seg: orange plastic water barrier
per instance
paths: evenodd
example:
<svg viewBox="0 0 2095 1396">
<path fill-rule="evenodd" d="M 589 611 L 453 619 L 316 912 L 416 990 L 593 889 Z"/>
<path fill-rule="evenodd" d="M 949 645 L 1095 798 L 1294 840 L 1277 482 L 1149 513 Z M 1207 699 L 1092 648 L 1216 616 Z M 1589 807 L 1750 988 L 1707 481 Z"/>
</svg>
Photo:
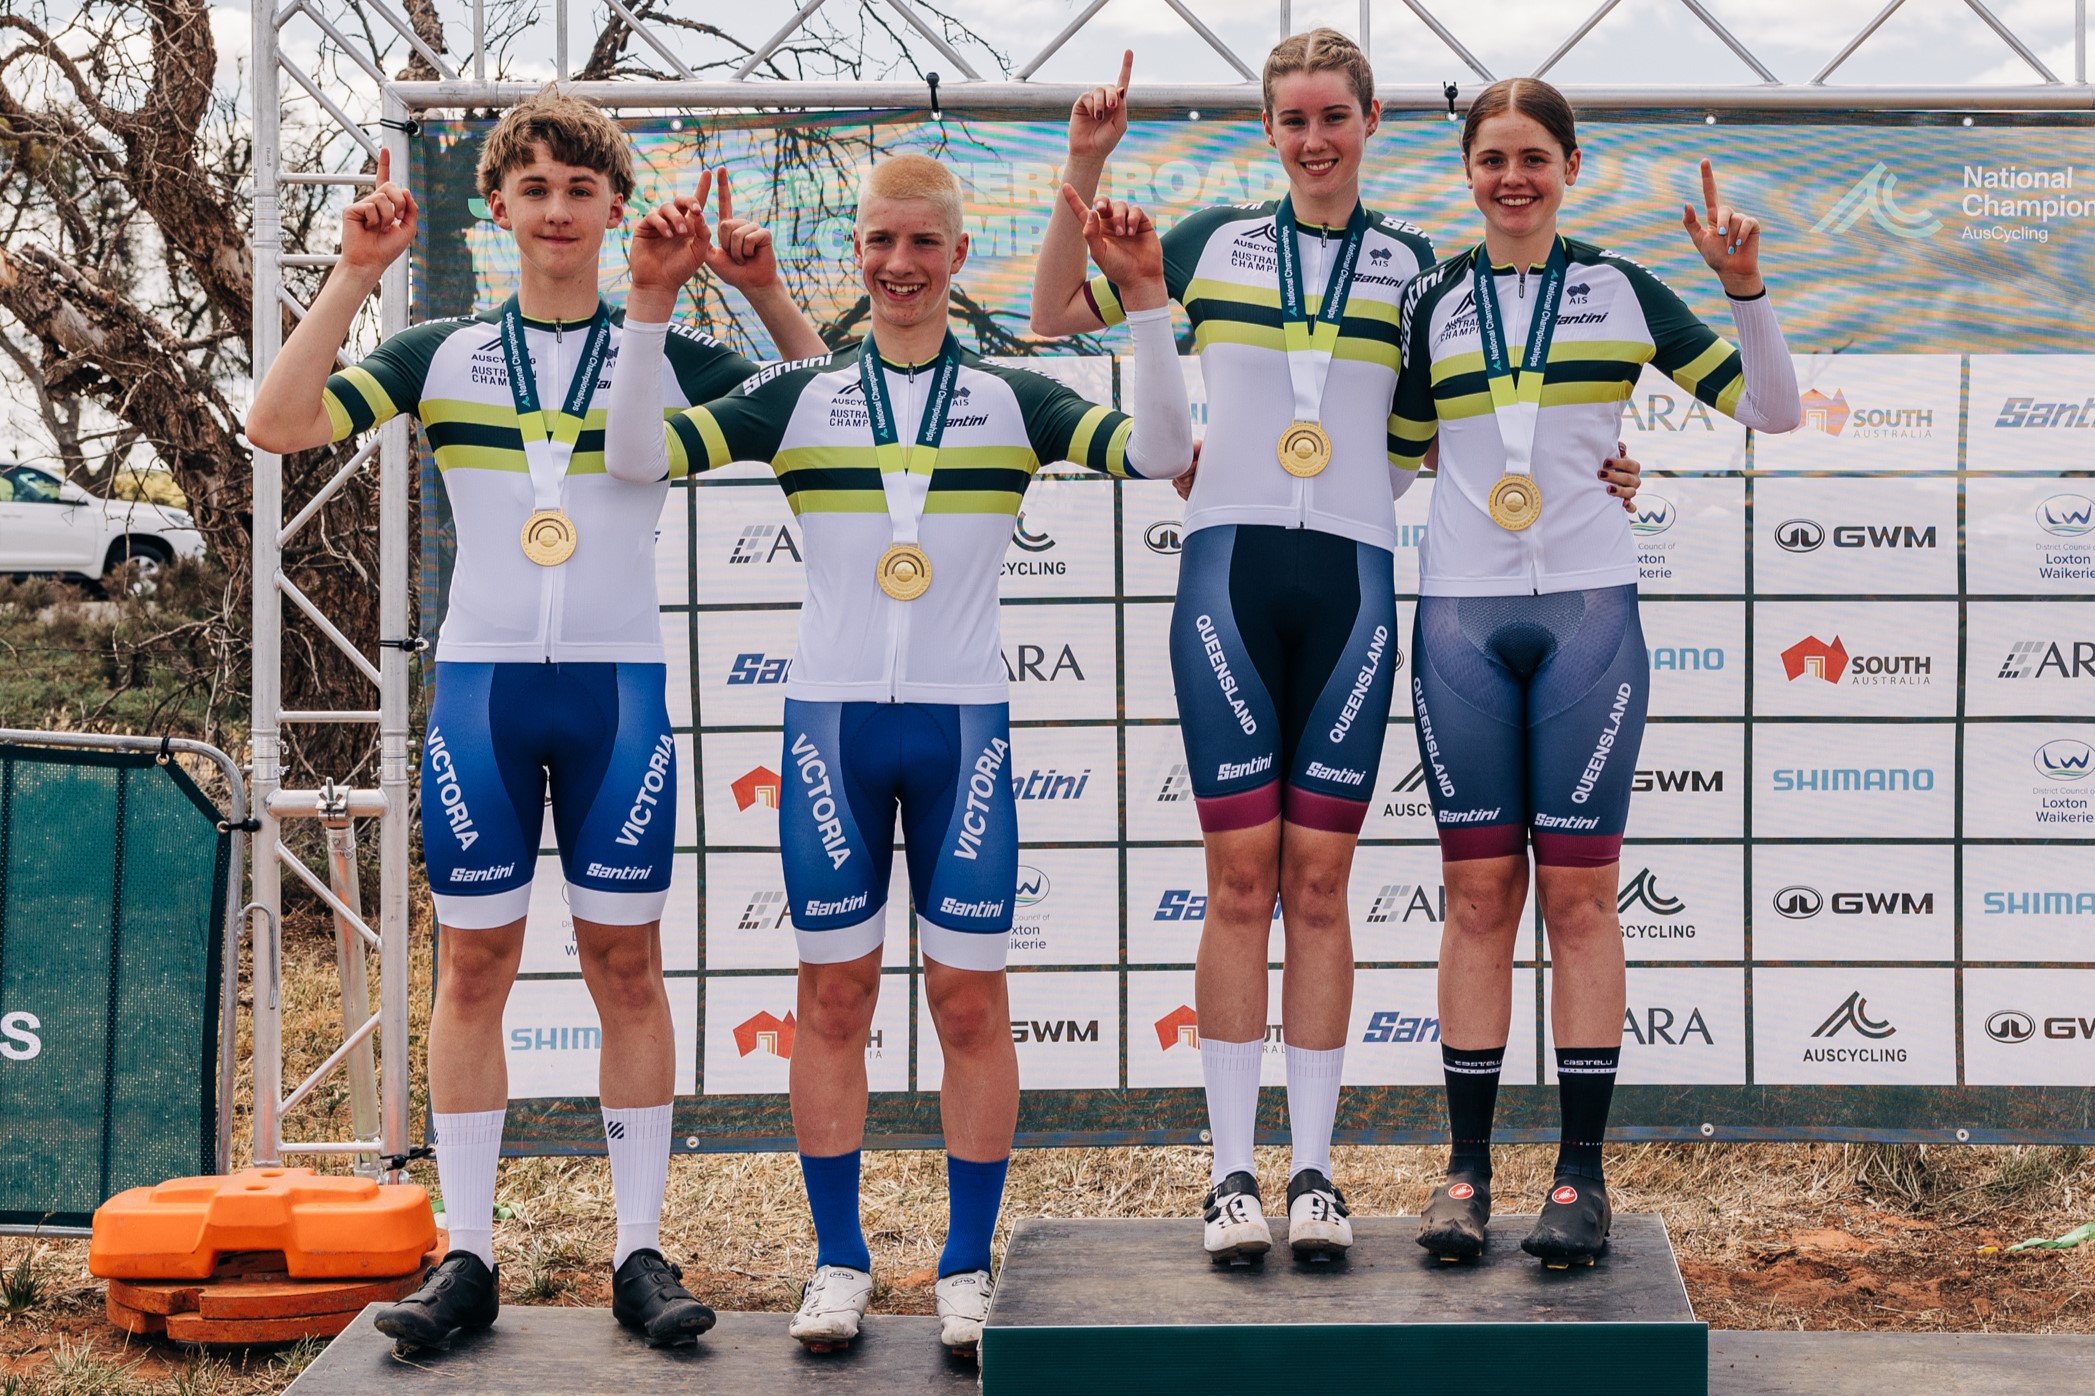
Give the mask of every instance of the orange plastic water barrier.
<svg viewBox="0 0 2095 1396">
<path fill-rule="evenodd" d="M 258 1168 L 223 1176 L 183 1178 L 118 1193 L 94 1213 L 89 1270 L 100 1278 L 134 1280 L 207 1279 L 224 1256 L 240 1252 L 281 1252 L 286 1275 L 300 1280 L 403 1276 L 415 1271 L 436 1240 L 437 1229 L 426 1190 L 415 1184 L 379 1185 L 367 1179 L 317 1175 L 309 1168 Z"/>
</svg>

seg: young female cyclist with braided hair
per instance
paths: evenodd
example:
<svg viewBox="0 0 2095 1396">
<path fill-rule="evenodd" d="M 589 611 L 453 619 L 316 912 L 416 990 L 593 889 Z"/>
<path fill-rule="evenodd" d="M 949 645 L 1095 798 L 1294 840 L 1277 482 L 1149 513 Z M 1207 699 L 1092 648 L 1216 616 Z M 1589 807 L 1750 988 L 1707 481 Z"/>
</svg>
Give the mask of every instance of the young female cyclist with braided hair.
<svg viewBox="0 0 2095 1396">
<path fill-rule="evenodd" d="M 1534 846 L 1536 888 L 1549 942 L 1562 1134 L 1553 1188 L 1523 1248 L 1558 1269 L 1602 1252 L 1611 1220 L 1600 1149 L 1619 1055 L 1625 1000 L 1624 952 L 1616 912 L 1619 856 L 1648 694 L 1648 661 L 1638 618 L 1636 557 L 1628 521 L 1585 490 L 1592 456 L 1616 439 L 1624 404 L 1648 361 L 1702 401 L 1758 431 L 1791 431 L 1802 417 L 1793 369 L 1761 277 L 1759 222 L 1720 203 L 1711 164 L 1702 162 L 1703 214 L 1688 206 L 1683 225 L 1727 295 L 1740 344 L 1731 346 L 1641 265 L 1559 233 L 1558 209 L 1582 167 L 1572 111 L 1557 89 L 1531 78 L 1491 85 L 1466 113 L 1463 163 L 1485 226 L 1483 243 L 1423 273 L 1404 293 L 1400 330 L 1405 354 L 1392 431 L 1399 462 L 1418 463 L 1437 439 L 1439 476 L 1423 546 L 1410 699 L 1443 853 L 1448 909 L 1440 960 L 1439 1005 L 1453 1147 L 1448 1176 L 1427 1204 L 1418 1243 L 1450 1260 L 1480 1253 L 1490 1212 L 1490 1124 L 1510 1021 L 1510 975 Z"/>
</svg>

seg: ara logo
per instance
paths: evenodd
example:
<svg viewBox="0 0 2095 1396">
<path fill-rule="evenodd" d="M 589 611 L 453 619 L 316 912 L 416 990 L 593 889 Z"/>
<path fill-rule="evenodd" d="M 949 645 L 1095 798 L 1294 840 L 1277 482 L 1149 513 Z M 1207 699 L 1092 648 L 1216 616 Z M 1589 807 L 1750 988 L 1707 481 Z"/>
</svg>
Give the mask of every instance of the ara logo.
<svg viewBox="0 0 2095 1396">
<path fill-rule="evenodd" d="M 1056 547 L 1055 537 L 1043 531 L 1036 532 L 1029 529 L 1024 514 L 1020 513 L 1015 523 L 1012 541 L 1015 546 L 1027 552 L 1043 552 Z"/>
<path fill-rule="evenodd" d="M 1193 798 L 1189 767 L 1184 763 L 1172 763 L 1158 786 L 1154 799 L 1161 803 L 1181 802 Z"/>
<path fill-rule="evenodd" d="M 1839 198 L 1810 230 L 1815 234 L 1845 234 L 1865 217 L 1872 219 L 1880 228 L 1902 239 L 1921 240 L 1931 237 L 1943 227 L 1941 221 L 1927 213 L 1911 213 L 1899 205 L 1895 192 L 1900 177 L 1879 160 Z"/>
<path fill-rule="evenodd" d="M 1444 885 L 1429 891 L 1425 884 L 1382 884 L 1372 902 L 1365 919 L 1368 924 L 1409 923 L 1414 915 L 1422 915 L 1429 924 L 1444 922 L 1446 914 L 1446 891 Z"/>
<path fill-rule="evenodd" d="M 1376 1010 L 1369 1015 L 1361 1040 L 1364 1044 L 1396 1044 L 1440 1042 L 1440 1023 L 1437 1017 L 1406 1014 L 1399 1010 Z"/>
<path fill-rule="evenodd" d="M 783 1059 L 791 1059 L 795 1031 L 795 1014 L 789 1010 L 782 1019 L 767 1011 L 761 1011 L 734 1027 L 733 1033 L 739 1056 L 745 1057 L 758 1051 Z"/>
<path fill-rule="evenodd" d="M 1148 526 L 1143 535 L 1145 546 L 1151 551 L 1160 555 L 1175 556 L 1183 551 L 1183 524 L 1176 520 L 1160 520 Z"/>
<path fill-rule="evenodd" d="M 2059 537 L 2078 538 L 2095 531 L 2095 501 L 2079 494 L 2060 494 L 2049 497 L 2038 505 L 2035 512 L 2036 520 L 2045 531 Z"/>
<path fill-rule="evenodd" d="M 1020 865 L 1016 887 L 1016 905 L 1021 908 L 1037 906 L 1048 898 L 1051 882 L 1043 871 L 1029 865 Z"/>
<path fill-rule="evenodd" d="M 1716 422 L 1709 407 L 1691 396 L 1677 396 L 1663 392 L 1646 394 L 1641 407 L 1635 396 L 1626 400 L 1628 415 L 1635 430 L 1648 432 L 1663 431 L 1677 433 L 1699 426 L 1705 432 L 1716 431 Z"/>
<path fill-rule="evenodd" d="M 803 561 L 797 543 L 789 526 L 777 524 L 755 524 L 744 527 L 733 546 L 728 560 L 730 564 L 773 563 L 783 555 L 795 562 Z"/>
<path fill-rule="evenodd" d="M 731 790 L 739 811 L 747 811 L 755 805 L 775 811 L 780 807 L 781 789 L 781 777 L 777 772 L 761 765 L 747 772 L 732 783 Z"/>
<path fill-rule="evenodd" d="M 1676 522 L 1677 510 L 1671 502 L 1661 497 L 1648 494 L 1640 494 L 1636 501 L 1636 511 L 1631 517 L 1631 526 L 1634 534 L 1641 537 L 1653 536 L 1667 532 Z"/>
<path fill-rule="evenodd" d="M 1161 1051 L 1167 1051 L 1182 1045 L 1198 1050 L 1199 1042 L 1196 1011 L 1190 1006 L 1182 1004 L 1156 1021 L 1154 1025 Z"/>
<path fill-rule="evenodd" d="M 1836 685 L 1847 668 L 1848 654 L 1840 638 L 1837 634 L 1830 643 L 1810 635 L 1780 653 L 1789 682 L 1807 675 Z"/>
<path fill-rule="evenodd" d="M 1831 1038 L 1852 1027 L 1859 1035 L 1874 1040 L 1888 1038 L 1896 1033 L 1896 1027 L 1887 1020 L 1872 1019 L 1868 1013 L 1866 1000 L 1859 989 L 1851 993 L 1810 1036 L 1814 1038 Z"/>
<path fill-rule="evenodd" d="M 2095 676 L 2095 642 L 2085 641 L 2068 642 L 2064 645 L 2054 641 L 2023 640 L 2014 642 L 1997 675 L 2002 679 L 2049 676 L 2065 679 L 2077 679 Z"/>
<path fill-rule="evenodd" d="M 1016 657 L 1006 652 L 1003 657 L 1007 680 L 1015 683 L 1029 681 L 1053 682 L 1067 675 L 1080 682 L 1087 679 L 1070 645 L 1064 643 L 1051 658 L 1049 647 L 1037 644 L 1023 643 L 1016 647 Z"/>
<path fill-rule="evenodd" d="M 1624 1033 L 1640 1045 L 1685 1045 L 1698 1037 L 1704 1046 L 1714 1046 L 1713 1036 L 1699 1007 L 1691 1007 L 1683 1020 L 1677 1009 L 1660 1006 L 1651 1006 L 1644 1009 L 1641 1021 L 1634 1005 L 1625 1008 Z"/>
<path fill-rule="evenodd" d="M 1658 887 L 1654 872 L 1647 867 L 1640 870 L 1618 893 L 1618 913 L 1625 913 L 1635 906 L 1641 906 L 1658 916 L 1676 916 L 1684 910 L 1682 899 L 1668 895 Z"/>
<path fill-rule="evenodd" d="M 774 930 L 786 925 L 789 913 L 784 890 L 758 890 L 750 896 L 738 924 L 738 931 Z"/>
<path fill-rule="evenodd" d="M 2095 750 L 2086 742 L 2071 738 L 2061 738 L 2044 743 L 2034 752 L 2033 761 L 2037 769 L 2049 779 L 2057 781 L 2079 781 L 2090 773 L 2091 759 L 2095 759 Z"/>
</svg>

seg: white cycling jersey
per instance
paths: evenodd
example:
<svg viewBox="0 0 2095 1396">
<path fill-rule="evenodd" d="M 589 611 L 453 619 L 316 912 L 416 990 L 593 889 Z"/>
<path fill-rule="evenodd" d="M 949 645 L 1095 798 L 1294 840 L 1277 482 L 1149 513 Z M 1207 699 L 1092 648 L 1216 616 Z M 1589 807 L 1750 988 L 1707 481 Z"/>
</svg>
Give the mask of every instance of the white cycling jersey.
<svg viewBox="0 0 2095 1396">
<path fill-rule="evenodd" d="M 532 483 L 501 341 L 499 310 L 419 325 L 391 337 L 360 363 L 330 376 L 324 398 L 337 442 L 404 412 L 419 419 L 440 473 L 456 532 L 456 560 L 434 657 L 449 662 L 663 662 L 653 545 L 669 483 L 666 476 L 644 484 L 616 478 L 604 466 L 604 430 L 611 375 L 621 346 L 623 311 L 613 311 L 610 343 L 560 490 L 560 508 L 573 521 L 578 539 L 572 557 L 546 568 L 526 558 L 519 537 L 534 507 Z M 659 371 L 661 411 L 671 411 L 723 395 L 756 372 L 756 365 L 699 331 L 679 326 L 672 333 Z M 587 337 L 588 322 L 559 325 L 525 319 L 525 339 L 542 400 L 550 412 L 565 400 Z"/>
<path fill-rule="evenodd" d="M 1162 237 L 1168 293 L 1190 317 L 1206 390 L 1207 425 L 1185 518 L 1186 531 L 1232 523 L 1316 529 L 1389 550 L 1395 549 L 1394 497 L 1406 490 L 1419 464 L 1396 453 L 1391 405 L 1399 367 L 1398 320 L 1402 287 L 1434 258 L 1432 245 L 1420 228 L 1371 211 L 1331 361 L 1319 419 L 1331 438 L 1333 456 L 1327 468 L 1311 478 L 1296 478 L 1278 464 L 1277 442 L 1298 416 L 1285 344 L 1275 239 L 1279 200 L 1206 209 L 1187 216 Z M 1296 239 L 1308 309 L 1317 310 L 1345 230 L 1301 224 Z M 1085 290 L 1100 319 L 1112 326 L 1124 318 L 1116 287 L 1100 275 Z"/>
</svg>

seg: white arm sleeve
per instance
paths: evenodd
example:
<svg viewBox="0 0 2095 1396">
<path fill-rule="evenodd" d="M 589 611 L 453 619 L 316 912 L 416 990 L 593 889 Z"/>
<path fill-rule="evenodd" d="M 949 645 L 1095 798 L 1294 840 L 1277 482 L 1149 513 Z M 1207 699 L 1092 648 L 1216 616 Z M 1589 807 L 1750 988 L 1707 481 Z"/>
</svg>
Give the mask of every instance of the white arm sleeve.
<svg viewBox="0 0 2095 1396">
<path fill-rule="evenodd" d="M 667 426 L 663 418 L 661 375 L 668 325 L 628 322 L 623 325 L 607 411 L 605 450 L 607 473 L 618 480 L 635 483 L 654 483 L 668 474 Z"/>
<path fill-rule="evenodd" d="M 1744 388 L 1735 417 L 1740 423 L 1757 431 L 1784 433 L 1795 429 L 1803 419 L 1794 366 L 1767 293 L 1748 300 L 1729 300 L 1738 334 Z"/>
<path fill-rule="evenodd" d="M 1123 398 L 1133 423 L 1125 452 L 1130 473 L 1152 479 L 1173 479 L 1191 468 L 1193 447 L 1189 403 L 1172 329 L 1169 305 L 1127 313 L 1134 348 Z"/>
</svg>

